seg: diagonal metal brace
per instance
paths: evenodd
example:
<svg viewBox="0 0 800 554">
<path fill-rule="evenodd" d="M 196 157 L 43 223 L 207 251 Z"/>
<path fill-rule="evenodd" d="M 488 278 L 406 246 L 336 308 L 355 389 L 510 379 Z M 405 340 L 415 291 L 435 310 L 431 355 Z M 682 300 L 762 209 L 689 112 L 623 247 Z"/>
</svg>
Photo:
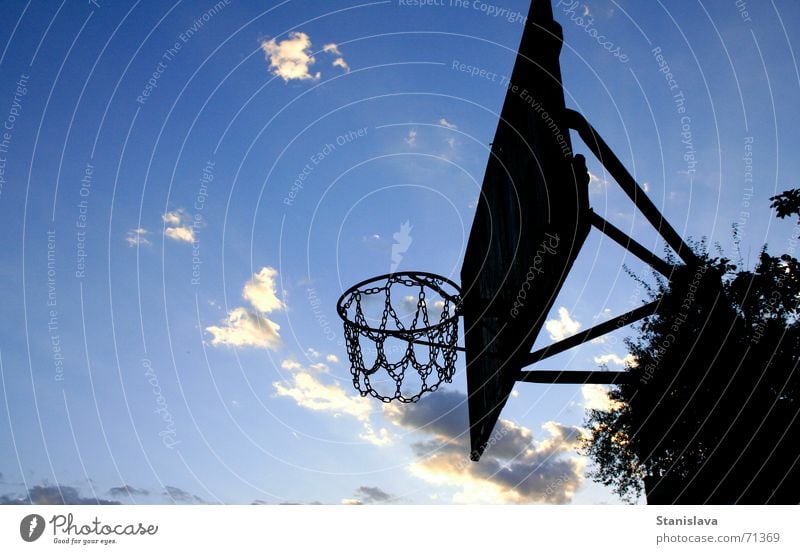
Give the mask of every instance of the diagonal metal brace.
<svg viewBox="0 0 800 554">
<path fill-rule="evenodd" d="M 581 114 L 572 110 L 564 110 L 564 118 L 568 127 L 578 132 L 585 144 L 600 161 L 623 190 L 672 249 L 689 265 L 696 265 L 698 260 L 694 253 L 652 202 L 611 149 L 603 140 L 597 132 Z"/>
<path fill-rule="evenodd" d="M 590 221 L 593 226 L 643 261 L 651 266 L 665 277 L 670 278 L 675 267 L 662 259 L 653 253 L 622 231 L 593 211 L 591 211 Z"/>
<path fill-rule="evenodd" d="M 598 337 L 614 331 L 626 325 L 633 323 L 656 313 L 660 303 L 659 299 L 597 325 L 582 332 L 547 346 L 522 357 L 520 367 L 528 366 L 582 344 Z"/>
<path fill-rule="evenodd" d="M 625 384 L 631 382 L 631 376 L 629 372 L 625 371 L 602 371 L 598 370 L 590 371 L 535 370 L 529 371 L 521 371 L 517 380 L 521 382 L 527 382 L 547 384 Z"/>
</svg>

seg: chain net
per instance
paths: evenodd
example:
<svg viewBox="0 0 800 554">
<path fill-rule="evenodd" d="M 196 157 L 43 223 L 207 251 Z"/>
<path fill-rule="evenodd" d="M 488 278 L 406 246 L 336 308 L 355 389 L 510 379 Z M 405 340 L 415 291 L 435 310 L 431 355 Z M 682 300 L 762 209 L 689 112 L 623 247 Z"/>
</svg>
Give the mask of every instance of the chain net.
<svg viewBox="0 0 800 554">
<path fill-rule="evenodd" d="M 457 286 L 445 278 L 430 274 L 400 273 L 380 277 L 353 287 L 343 295 L 339 302 L 338 311 L 344 322 L 344 330 L 354 387 L 364 396 L 370 395 L 387 403 L 395 400 L 405 403 L 416 402 L 424 393 L 436 390 L 442 382 L 452 382 L 456 360 L 460 298 Z"/>
</svg>

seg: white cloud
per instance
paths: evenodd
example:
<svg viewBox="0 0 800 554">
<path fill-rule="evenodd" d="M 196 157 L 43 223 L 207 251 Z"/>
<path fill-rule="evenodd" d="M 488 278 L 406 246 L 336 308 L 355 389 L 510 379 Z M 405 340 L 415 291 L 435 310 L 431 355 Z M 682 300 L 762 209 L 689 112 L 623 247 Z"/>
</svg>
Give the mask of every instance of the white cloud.
<svg viewBox="0 0 800 554">
<path fill-rule="evenodd" d="M 440 118 L 437 123 L 440 125 L 449 129 L 457 129 L 457 125 L 451 123 L 445 118 Z"/>
<path fill-rule="evenodd" d="M 455 149 L 456 145 L 456 139 L 452 137 L 451 137 L 447 139 L 446 140 L 447 144 L 449 145 L 451 149 Z"/>
<path fill-rule="evenodd" d="M 619 403 L 610 399 L 608 393 L 608 388 L 602 385 L 596 384 L 584 384 L 581 389 L 583 399 L 584 409 L 591 410 L 596 410 L 609 411 L 618 407 Z"/>
<path fill-rule="evenodd" d="M 309 69 L 316 61 L 311 52 L 311 41 L 308 35 L 302 32 L 291 32 L 288 39 L 277 42 L 274 38 L 268 41 L 262 41 L 261 47 L 270 63 L 270 69 L 272 73 L 284 79 L 284 81 L 318 79 L 321 73 L 311 74 Z"/>
<path fill-rule="evenodd" d="M 191 227 L 177 227 L 173 228 L 166 228 L 165 233 L 167 237 L 177 241 L 182 242 L 193 243 L 195 239 L 194 232 Z"/>
<path fill-rule="evenodd" d="M 181 224 L 183 213 L 183 209 L 178 209 L 178 210 L 171 212 L 166 213 L 162 216 L 162 220 L 168 225 L 177 225 Z"/>
<path fill-rule="evenodd" d="M 607 365 L 610 363 L 620 366 L 636 366 L 636 358 L 631 354 L 626 355 L 624 358 L 614 353 L 612 353 L 594 357 L 594 362 L 601 365 Z"/>
<path fill-rule="evenodd" d="M 341 500 L 341 504 L 344 505 L 363 505 L 363 502 L 357 499 L 345 498 Z"/>
<path fill-rule="evenodd" d="M 149 232 L 143 228 L 139 228 L 128 231 L 126 238 L 127 243 L 132 247 L 139 246 L 146 246 L 152 243 L 145 237 Z"/>
<path fill-rule="evenodd" d="M 417 133 L 416 129 L 411 129 L 408 134 L 406 138 L 404 139 L 406 143 L 410 146 L 415 146 L 417 137 Z"/>
<path fill-rule="evenodd" d="M 283 309 L 284 305 L 281 300 L 277 297 L 275 279 L 277 275 L 277 270 L 270 267 L 263 267 L 258 273 L 254 274 L 250 281 L 245 284 L 242 295 L 244 299 L 248 301 L 257 310 L 264 313 L 269 313 L 274 311 Z"/>
<path fill-rule="evenodd" d="M 278 324 L 262 315 L 285 307 L 275 294 L 275 280 L 277 276 L 277 270 L 269 267 L 264 267 L 243 286 L 242 297 L 250 303 L 259 313 L 244 307 L 238 307 L 230 311 L 221 326 L 209 326 L 205 330 L 213 335 L 211 345 L 236 347 L 245 346 L 274 350 L 278 349 L 281 343 Z M 291 369 L 285 365 L 284 369 Z M 284 364 L 290 361 L 285 360 Z"/>
<path fill-rule="evenodd" d="M 314 349 L 309 347 L 306 351 L 307 355 L 312 358 L 318 358 L 320 357 L 320 353 Z"/>
<path fill-rule="evenodd" d="M 339 361 L 338 357 L 336 355 L 332 354 L 328 354 L 326 357 L 326 361 L 330 363 L 338 363 Z"/>
<path fill-rule="evenodd" d="M 393 438 L 389 431 L 382 427 L 376 428 L 371 420 L 376 405 L 372 400 L 357 393 L 351 394 L 336 382 L 326 385 L 322 380 L 329 370 L 325 364 L 317 363 L 305 366 L 293 359 L 284 359 L 280 366 L 293 372 L 286 380 L 273 382 L 273 386 L 278 396 L 292 399 L 300 407 L 316 412 L 328 414 L 333 417 L 351 416 L 361 424 L 361 430 L 358 435 L 361 440 L 379 447 L 387 446 L 393 442 Z"/>
<path fill-rule="evenodd" d="M 343 415 L 351 416 L 362 422 L 368 422 L 372 410 L 372 406 L 369 399 L 358 395 L 349 395 L 336 383 L 326 385 L 309 372 L 301 371 L 292 375 L 290 382 L 274 382 L 273 386 L 278 396 L 291 398 L 300 406 L 309 410 L 329 413 L 336 417 Z"/>
<path fill-rule="evenodd" d="M 281 362 L 281 366 L 283 369 L 292 370 L 290 371 L 302 370 L 303 368 L 302 364 L 294 360 L 290 359 L 285 359 Z"/>
<path fill-rule="evenodd" d="M 169 238 L 181 242 L 193 243 L 195 240 L 194 230 L 190 223 L 190 219 L 183 208 L 162 214 L 162 219 L 165 224 L 165 229 L 164 234 Z"/>
<path fill-rule="evenodd" d="M 546 321 L 545 327 L 548 332 L 551 339 L 555 341 L 559 341 L 578 332 L 581 328 L 581 324 L 570 316 L 569 311 L 564 307 L 559 307 L 558 312 L 559 318 Z"/>
<path fill-rule="evenodd" d="M 247 346 L 273 350 L 277 350 L 280 345 L 279 325 L 263 316 L 250 311 L 243 307 L 239 307 L 231 310 L 221 326 L 209 326 L 205 330 L 213 335 L 211 344 L 215 346 L 227 346 L 236 347 Z"/>
</svg>

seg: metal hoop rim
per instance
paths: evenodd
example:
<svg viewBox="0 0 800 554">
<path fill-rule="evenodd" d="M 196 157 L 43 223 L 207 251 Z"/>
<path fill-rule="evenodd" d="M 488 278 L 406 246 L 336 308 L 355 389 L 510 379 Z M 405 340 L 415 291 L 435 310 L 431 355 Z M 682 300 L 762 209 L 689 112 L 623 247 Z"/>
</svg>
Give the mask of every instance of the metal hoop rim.
<svg viewBox="0 0 800 554">
<path fill-rule="evenodd" d="M 450 279 L 434 273 L 422 271 L 406 271 L 384 274 L 366 279 L 350 287 L 342 294 L 337 302 L 337 313 L 344 323 L 360 331 L 373 333 L 378 332 L 390 336 L 411 340 L 415 334 L 424 334 L 438 329 L 450 324 L 461 316 L 460 309 L 461 290 L 460 286 Z M 458 300 L 454 314 L 446 319 L 436 324 L 411 330 L 389 330 L 365 326 L 348 319 L 346 311 L 343 306 L 345 299 L 349 297 L 360 288 L 372 283 L 398 276 L 423 277 L 439 280 L 451 286 L 456 290 Z"/>
</svg>

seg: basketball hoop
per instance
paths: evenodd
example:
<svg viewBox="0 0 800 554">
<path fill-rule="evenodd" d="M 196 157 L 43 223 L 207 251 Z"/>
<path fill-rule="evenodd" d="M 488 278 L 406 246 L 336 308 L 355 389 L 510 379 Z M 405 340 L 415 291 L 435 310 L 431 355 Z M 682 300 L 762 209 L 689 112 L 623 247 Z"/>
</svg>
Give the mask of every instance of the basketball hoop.
<svg viewBox="0 0 800 554">
<path fill-rule="evenodd" d="M 451 382 L 455 369 L 461 297 L 459 286 L 445 277 L 425 272 L 402 272 L 375 277 L 354 285 L 341 296 L 337 304 L 337 312 L 344 322 L 344 329 L 354 386 L 362 396 L 370 395 L 386 403 L 397 400 L 403 403 L 416 402 L 424 393 L 436 390 L 442 382 Z"/>
</svg>

